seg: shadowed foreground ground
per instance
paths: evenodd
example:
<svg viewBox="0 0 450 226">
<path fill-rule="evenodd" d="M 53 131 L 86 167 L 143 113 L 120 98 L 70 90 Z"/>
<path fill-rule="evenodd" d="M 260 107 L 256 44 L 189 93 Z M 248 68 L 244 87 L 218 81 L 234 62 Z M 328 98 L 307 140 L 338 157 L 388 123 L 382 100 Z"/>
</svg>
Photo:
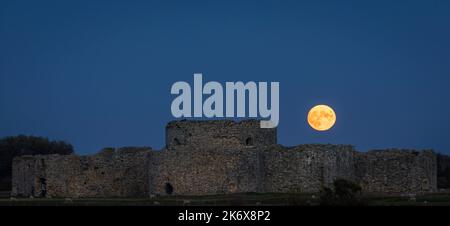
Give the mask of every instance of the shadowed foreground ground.
<svg viewBox="0 0 450 226">
<path fill-rule="evenodd" d="M 3 206 L 114 206 L 118 205 L 123 206 L 153 206 L 157 205 L 180 206 L 186 205 L 189 206 L 285 206 L 297 205 L 304 206 L 316 206 L 320 204 L 320 200 L 317 195 L 305 194 L 273 194 L 269 193 L 261 194 L 252 193 L 246 194 L 221 195 L 199 196 L 171 196 L 157 197 L 145 199 L 102 198 L 63 199 L 65 198 L 45 199 L 35 198 L 31 199 L 27 198 L 9 198 L 7 192 L 2 192 L 0 198 L 0 205 Z M 450 193 L 441 193 L 439 194 L 434 194 L 418 196 L 414 198 L 410 197 L 363 197 L 363 205 L 374 206 L 450 206 Z"/>
</svg>

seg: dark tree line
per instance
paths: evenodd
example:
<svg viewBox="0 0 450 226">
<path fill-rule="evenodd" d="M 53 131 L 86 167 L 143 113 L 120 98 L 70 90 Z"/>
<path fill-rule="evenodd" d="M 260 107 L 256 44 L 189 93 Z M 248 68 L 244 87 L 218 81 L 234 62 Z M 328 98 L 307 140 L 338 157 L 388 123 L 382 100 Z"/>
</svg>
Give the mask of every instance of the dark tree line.
<svg viewBox="0 0 450 226">
<path fill-rule="evenodd" d="M 450 156 L 445 155 L 441 154 L 438 154 L 437 157 L 437 178 L 438 188 L 447 189 L 449 189 L 450 187 Z"/>
<path fill-rule="evenodd" d="M 11 190 L 11 184 L 12 162 L 14 157 L 24 155 L 52 154 L 70 154 L 74 153 L 73 147 L 72 145 L 62 141 L 51 141 L 46 138 L 40 137 L 20 135 L 16 136 L 7 137 L 0 139 L 0 190 Z"/>
</svg>

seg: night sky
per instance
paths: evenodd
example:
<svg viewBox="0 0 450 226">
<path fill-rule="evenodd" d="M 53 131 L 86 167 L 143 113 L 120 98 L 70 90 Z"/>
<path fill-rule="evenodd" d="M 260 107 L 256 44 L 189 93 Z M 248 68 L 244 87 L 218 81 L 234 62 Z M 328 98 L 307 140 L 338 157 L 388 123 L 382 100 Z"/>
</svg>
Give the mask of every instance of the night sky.
<svg viewBox="0 0 450 226">
<path fill-rule="evenodd" d="M 11 1 L 0 1 L 0 137 L 22 134 L 43 136 L 72 143 L 79 154 L 94 153 L 103 147 L 148 146 L 158 149 L 164 146 L 165 123 L 174 119 L 169 108 L 174 97 L 170 93 L 170 86 L 178 80 L 192 83 L 193 73 L 203 73 L 203 81 L 257 81 L 280 81 L 280 106 L 279 143 L 288 146 L 305 143 L 353 144 L 359 150 L 386 148 L 431 148 L 450 155 L 450 1 L 349 1 L 231 1 Z M 337 123 L 329 132 L 315 132 L 306 122 L 307 111 L 316 104 L 326 104 L 333 107 L 337 115 Z"/>
</svg>

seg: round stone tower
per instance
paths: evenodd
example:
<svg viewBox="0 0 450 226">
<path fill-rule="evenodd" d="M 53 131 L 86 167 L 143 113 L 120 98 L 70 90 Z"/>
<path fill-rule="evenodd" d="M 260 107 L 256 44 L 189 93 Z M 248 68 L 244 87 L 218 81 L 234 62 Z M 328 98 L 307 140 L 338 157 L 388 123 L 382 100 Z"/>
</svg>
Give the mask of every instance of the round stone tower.
<svg viewBox="0 0 450 226">
<path fill-rule="evenodd" d="M 256 147 L 272 145 L 277 143 L 277 132 L 276 128 L 270 129 L 264 128 L 260 128 L 260 121 L 256 120 L 235 121 L 229 120 L 199 121 L 191 121 L 183 120 L 169 122 L 166 127 L 166 145 L 167 149 L 175 149 L 181 146 L 214 147 L 232 148 L 241 147 Z"/>
</svg>

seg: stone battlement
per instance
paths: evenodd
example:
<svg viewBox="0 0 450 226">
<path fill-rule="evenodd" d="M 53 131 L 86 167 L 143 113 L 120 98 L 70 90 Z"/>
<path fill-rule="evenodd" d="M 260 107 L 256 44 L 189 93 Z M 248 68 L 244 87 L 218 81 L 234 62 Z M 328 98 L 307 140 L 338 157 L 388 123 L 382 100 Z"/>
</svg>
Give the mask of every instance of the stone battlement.
<svg viewBox="0 0 450 226">
<path fill-rule="evenodd" d="M 162 150 L 157 151 L 147 147 L 141 148 L 104 149 L 97 154 L 88 156 L 66 155 L 41 155 L 16 157 L 13 162 L 13 196 L 80 197 L 147 197 L 151 195 L 194 195 L 221 194 L 241 192 L 298 192 L 313 193 L 318 192 L 324 187 L 331 187 L 335 179 L 347 179 L 360 184 L 366 193 L 400 194 L 424 193 L 436 191 L 436 155 L 430 150 L 420 151 L 391 149 L 366 152 L 357 152 L 352 145 L 308 144 L 291 147 L 285 147 L 276 144 L 276 129 L 260 129 L 259 121 L 253 120 L 237 122 L 225 120 L 217 121 L 174 121 L 167 124 L 166 131 L 166 147 Z"/>
</svg>

